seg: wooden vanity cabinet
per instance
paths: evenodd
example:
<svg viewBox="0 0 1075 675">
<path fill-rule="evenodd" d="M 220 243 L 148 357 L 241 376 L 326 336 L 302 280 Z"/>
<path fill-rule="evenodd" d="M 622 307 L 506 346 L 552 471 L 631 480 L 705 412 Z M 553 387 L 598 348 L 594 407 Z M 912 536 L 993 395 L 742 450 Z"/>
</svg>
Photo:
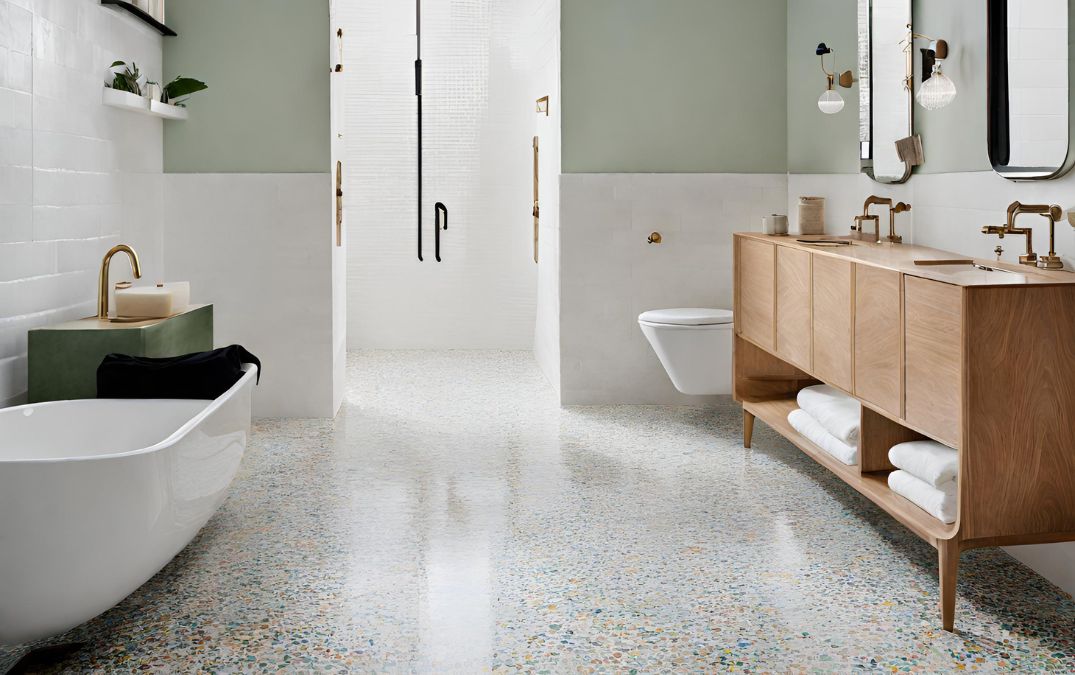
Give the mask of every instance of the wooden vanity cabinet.
<svg viewBox="0 0 1075 675">
<path fill-rule="evenodd" d="M 905 356 L 906 408 L 904 417 L 907 423 L 942 442 L 954 447 L 959 446 L 962 411 L 962 289 L 957 286 L 914 277 L 906 277 L 904 281 L 905 297 Z"/>
<path fill-rule="evenodd" d="M 960 552 L 977 547 L 1075 541 L 1075 274 L 987 262 L 1008 272 L 987 272 L 972 267 L 916 265 L 915 260 L 960 259 L 966 256 L 909 245 L 856 244 L 838 247 L 812 247 L 793 238 L 744 233 L 735 235 L 736 313 L 735 317 L 734 394 L 744 409 L 744 444 L 748 446 L 755 417 L 760 419 L 938 550 L 942 627 L 953 629 L 958 561 Z M 887 488 L 888 450 L 894 443 L 928 437 L 959 450 L 959 508 L 956 523 L 946 525 Z M 854 395 L 863 404 L 859 466 L 846 467 L 796 432 L 787 421 L 800 388 L 821 381 Z"/>
<path fill-rule="evenodd" d="M 854 395 L 899 419 L 903 413 L 903 329 L 901 322 L 903 296 L 899 272 L 858 264 L 855 272 Z"/>
<path fill-rule="evenodd" d="M 738 242 L 737 253 L 737 264 L 738 276 L 743 282 L 736 287 L 737 307 L 735 311 L 737 331 L 766 350 L 774 350 L 776 247 L 768 243 L 750 239 L 745 239 Z"/>
<path fill-rule="evenodd" d="M 848 261 L 826 256 L 814 256 L 812 285 L 813 293 L 812 323 L 813 341 L 813 371 L 818 378 L 847 392 L 851 392 L 853 388 L 853 306 L 854 265 Z"/>
<path fill-rule="evenodd" d="M 776 279 L 776 354 L 787 362 L 800 368 L 809 369 L 812 363 L 813 332 L 811 328 L 812 317 L 811 306 L 811 256 L 808 252 L 786 247 L 775 247 L 777 264 Z"/>
</svg>

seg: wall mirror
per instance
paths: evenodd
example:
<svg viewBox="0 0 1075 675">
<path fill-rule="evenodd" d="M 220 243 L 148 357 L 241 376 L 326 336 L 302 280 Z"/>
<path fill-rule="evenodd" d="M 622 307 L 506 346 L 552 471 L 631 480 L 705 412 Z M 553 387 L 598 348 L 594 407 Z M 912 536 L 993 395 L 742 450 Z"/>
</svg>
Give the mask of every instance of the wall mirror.
<svg viewBox="0 0 1075 675">
<path fill-rule="evenodd" d="M 860 160 L 862 171 L 880 183 L 903 183 L 911 176 L 911 167 L 898 157 L 895 142 L 913 134 L 913 98 L 907 79 L 912 67 L 910 50 L 906 49 L 912 17 L 912 0 L 858 0 L 858 51 Z"/>
<path fill-rule="evenodd" d="M 988 151 L 993 170 L 1011 180 L 1035 180 L 1057 178 L 1069 170 L 1074 162 L 1069 147 L 1070 126 L 1069 117 L 1069 0 L 988 0 Z"/>
</svg>

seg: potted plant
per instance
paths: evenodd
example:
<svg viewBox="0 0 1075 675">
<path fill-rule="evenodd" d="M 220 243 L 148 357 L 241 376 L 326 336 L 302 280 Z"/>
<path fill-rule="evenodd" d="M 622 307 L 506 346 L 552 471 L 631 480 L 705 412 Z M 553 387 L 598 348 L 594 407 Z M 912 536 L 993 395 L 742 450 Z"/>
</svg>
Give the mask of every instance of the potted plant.
<svg viewBox="0 0 1075 675">
<path fill-rule="evenodd" d="M 103 101 L 108 104 L 131 108 L 149 108 L 150 104 L 148 100 L 142 97 L 143 91 L 142 75 L 136 63 L 133 62 L 129 65 L 123 61 L 115 61 L 108 69 L 108 78 L 105 82 Z"/>
<path fill-rule="evenodd" d="M 162 87 L 161 102 L 177 106 L 183 107 L 191 94 L 207 89 L 208 87 L 205 83 L 196 79 L 182 76 L 178 76 L 170 82 Z"/>
</svg>

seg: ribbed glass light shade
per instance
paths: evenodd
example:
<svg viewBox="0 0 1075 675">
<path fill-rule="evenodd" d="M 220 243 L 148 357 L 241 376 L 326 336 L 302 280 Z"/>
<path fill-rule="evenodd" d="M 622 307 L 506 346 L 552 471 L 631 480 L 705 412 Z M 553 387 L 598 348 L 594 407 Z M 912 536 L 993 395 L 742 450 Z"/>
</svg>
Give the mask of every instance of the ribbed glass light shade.
<svg viewBox="0 0 1075 675">
<path fill-rule="evenodd" d="M 939 62 L 934 64 L 931 77 L 921 84 L 916 95 L 917 103 L 927 110 L 935 110 L 947 106 L 956 98 L 957 92 L 954 82 L 943 73 Z"/>
<path fill-rule="evenodd" d="M 836 91 L 831 89 L 826 89 L 818 99 L 818 106 L 821 112 L 828 114 L 835 114 L 841 111 L 844 107 L 844 101 L 840 94 Z"/>
</svg>

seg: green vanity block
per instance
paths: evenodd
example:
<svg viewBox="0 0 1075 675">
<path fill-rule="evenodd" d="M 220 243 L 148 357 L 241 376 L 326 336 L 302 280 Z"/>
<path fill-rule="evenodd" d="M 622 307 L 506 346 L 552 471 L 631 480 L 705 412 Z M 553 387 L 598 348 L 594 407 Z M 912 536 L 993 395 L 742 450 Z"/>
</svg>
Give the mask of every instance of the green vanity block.
<svg viewBox="0 0 1075 675">
<path fill-rule="evenodd" d="M 213 305 L 192 305 L 186 312 L 164 319 L 125 323 L 100 320 L 94 317 L 28 331 L 28 370 L 29 402 L 34 403 L 49 401 L 96 398 L 96 371 L 103 358 L 111 353 L 150 357 L 170 357 L 213 349 Z"/>
</svg>

